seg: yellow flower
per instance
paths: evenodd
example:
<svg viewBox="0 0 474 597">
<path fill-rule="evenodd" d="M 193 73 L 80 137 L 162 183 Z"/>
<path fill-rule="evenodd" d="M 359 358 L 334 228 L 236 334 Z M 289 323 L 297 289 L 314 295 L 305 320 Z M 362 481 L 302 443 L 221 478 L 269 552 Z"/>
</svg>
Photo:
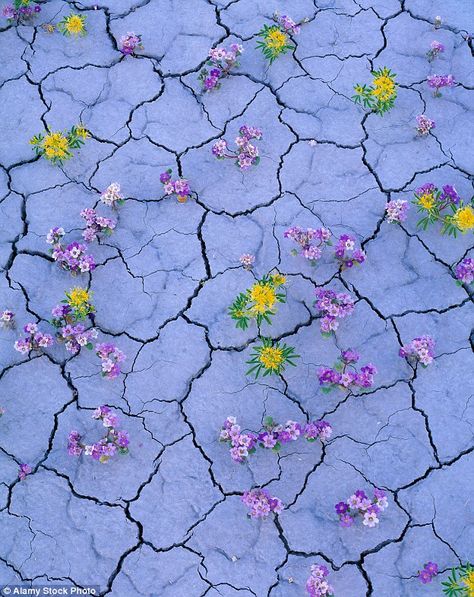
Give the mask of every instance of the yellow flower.
<svg viewBox="0 0 474 597">
<path fill-rule="evenodd" d="M 435 201 L 434 197 L 432 193 L 425 193 L 419 197 L 419 198 L 418 202 L 420 206 L 427 210 L 431 210 L 434 206 L 435 205 Z"/>
<path fill-rule="evenodd" d="M 88 291 L 80 287 L 74 287 L 68 294 L 68 303 L 71 307 L 75 308 L 79 308 L 83 306 L 89 302 L 90 296 Z"/>
<path fill-rule="evenodd" d="M 68 34 L 77 36 L 78 35 L 85 33 L 85 17 L 81 15 L 73 14 L 67 16 L 63 21 L 64 29 Z"/>
<path fill-rule="evenodd" d="M 87 139 L 90 135 L 89 131 L 84 127 L 82 125 L 78 125 L 76 128 L 76 135 L 84 139 Z"/>
<path fill-rule="evenodd" d="M 280 274 L 276 273 L 277 274 L 272 274 L 271 277 L 273 284 L 278 287 L 279 286 L 284 285 L 286 282 L 286 277 Z"/>
<path fill-rule="evenodd" d="M 188 197 L 187 195 L 177 195 L 177 198 L 178 202 L 183 203 L 185 203 L 187 201 Z"/>
<path fill-rule="evenodd" d="M 454 215 L 453 220 L 460 230 L 464 232 L 474 228 L 474 211 L 471 206 L 466 206 L 458 209 Z"/>
<path fill-rule="evenodd" d="M 260 353 L 259 359 L 260 361 L 266 369 L 278 370 L 282 364 L 284 360 L 283 352 L 281 348 L 269 347 L 264 347 Z"/>
<path fill-rule="evenodd" d="M 387 74 L 383 74 L 373 79 L 373 83 L 374 89 L 371 93 L 375 96 L 381 101 L 387 101 L 395 96 L 395 83 L 391 77 L 386 75 Z"/>
<path fill-rule="evenodd" d="M 67 138 L 60 132 L 56 132 L 54 133 L 50 133 L 46 136 L 42 142 L 42 147 L 48 159 L 57 159 L 61 160 L 65 159 L 69 157 L 69 143 Z"/>
<path fill-rule="evenodd" d="M 270 285 L 266 284 L 262 284 L 256 283 L 252 288 L 250 292 L 250 298 L 255 304 L 251 309 L 256 313 L 263 313 L 267 311 L 272 309 L 276 301 L 275 291 Z"/>
<path fill-rule="evenodd" d="M 466 576 L 462 577 L 462 581 L 463 583 L 466 587 L 468 592 L 468 596 L 470 597 L 474 597 L 474 571 L 470 571 Z"/>
<path fill-rule="evenodd" d="M 288 39 L 286 34 L 281 31 L 278 27 L 273 27 L 268 33 L 266 37 L 266 43 L 268 47 L 277 51 L 281 51 L 287 43 Z"/>
</svg>

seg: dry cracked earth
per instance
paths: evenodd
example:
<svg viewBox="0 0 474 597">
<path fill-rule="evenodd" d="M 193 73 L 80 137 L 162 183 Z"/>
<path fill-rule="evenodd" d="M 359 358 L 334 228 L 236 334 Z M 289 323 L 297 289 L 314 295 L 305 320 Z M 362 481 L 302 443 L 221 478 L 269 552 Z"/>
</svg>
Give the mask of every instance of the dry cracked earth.
<svg viewBox="0 0 474 597">
<path fill-rule="evenodd" d="M 0 307 L 14 309 L 19 327 L 28 321 L 48 322 L 50 310 L 77 281 L 57 268 L 48 254 L 44 236 L 53 225 L 63 226 L 75 240 L 80 240 L 80 209 L 96 205 L 99 192 L 116 179 L 127 197 L 115 234 L 92 249 L 99 266 L 79 280 L 92 289 L 100 334 L 128 354 L 123 375 L 111 382 L 101 378 L 98 358 L 89 353 L 71 357 L 60 346 L 28 359 L 12 349 L 19 330 L 0 332 L 0 403 L 7 411 L 0 421 L 0 579 L 3 584 L 98 586 L 101 595 L 179 597 L 302 596 L 311 563 L 326 563 L 337 597 L 441 595 L 439 580 L 423 587 L 415 575 L 427 560 L 436 561 L 445 577 L 449 568 L 474 557 L 473 308 L 469 288 L 456 285 L 452 268 L 473 249 L 471 237 L 445 238 L 436 230 L 417 232 L 414 208 L 404 226 L 389 225 L 383 218 L 386 200 L 412 197 L 413 190 L 425 182 L 455 185 L 463 199 L 471 197 L 473 50 L 463 37 L 474 29 L 472 4 L 459 0 L 294 0 L 273 5 L 266 0 L 102 0 L 82 2 L 46 2 L 34 26 L 1 26 L 0 108 L 4 142 L 0 149 Z M 257 332 L 236 330 L 226 311 L 236 294 L 251 285 L 252 275 L 238 266 L 240 254 L 255 253 L 258 276 L 276 267 L 289 276 L 289 299 L 274 319 L 271 334 L 295 346 L 301 357 L 298 367 L 278 377 L 255 381 L 245 375 L 245 362 Z M 278 420 L 326 418 L 335 429 L 330 442 L 287 446 L 278 455 L 260 452 L 246 465 L 236 465 L 216 438 L 226 416 L 236 415 L 243 427 L 257 429 L 265 414 Z M 360 240 L 369 258 L 362 267 L 341 273 L 330 257 L 315 269 L 292 254 L 282 232 L 290 225 L 329 227 L 334 234 L 352 233 Z M 101 403 L 115 408 L 131 438 L 131 454 L 104 465 L 66 453 L 68 431 L 78 429 L 94 442 L 99 431 L 90 414 Z M 339 348 L 355 348 L 379 369 L 375 387 L 363 395 L 321 394 L 316 375 L 319 366 L 333 364 Z M 59 168 L 35 157 L 27 141 L 45 126 L 64 130 L 81 120 L 93 135 L 76 157 Z M 255 48 L 255 34 L 277 8 L 298 20 L 309 18 L 296 40 L 296 50 L 268 67 Z M 378 527 L 339 528 L 333 505 L 359 488 L 369 491 L 374 486 L 387 489 L 390 504 Z M 369 81 L 371 67 L 386 66 L 396 72 L 400 87 L 396 107 L 381 119 L 351 103 L 353 83 Z M 231 163 L 215 161 L 209 150 L 217 138 L 233 139 L 243 123 L 263 128 L 261 165 L 243 175 Z M 316 286 L 348 290 L 357 300 L 354 315 L 342 323 L 335 340 L 323 340 L 313 303 Z M 235 42 L 245 47 L 240 66 L 215 93 L 202 95 L 196 78 L 211 46 Z M 239 496 L 253 485 L 266 487 L 285 502 L 283 514 L 263 522 L 248 519 Z M 423 333 L 436 338 L 436 360 L 428 369 L 413 368 L 398 356 L 400 345 Z M 39 25 L 72 10 L 86 14 L 89 36 L 76 40 L 45 32 Z M 159 174 L 169 166 L 190 180 L 197 197 L 184 205 L 162 195 Z M 139 58 L 123 58 L 116 42 L 127 30 L 142 33 L 145 49 Z M 428 73 L 454 74 L 458 85 L 436 100 L 425 83 Z M 425 112 L 437 125 L 427 139 L 415 139 L 414 116 Z M 424 56 L 433 38 L 445 44 L 446 52 L 431 65 Z M 17 478 L 18 464 L 28 462 L 34 470 L 22 483 Z M 434 31 L 434 16 L 442 16 L 442 28 Z"/>
</svg>

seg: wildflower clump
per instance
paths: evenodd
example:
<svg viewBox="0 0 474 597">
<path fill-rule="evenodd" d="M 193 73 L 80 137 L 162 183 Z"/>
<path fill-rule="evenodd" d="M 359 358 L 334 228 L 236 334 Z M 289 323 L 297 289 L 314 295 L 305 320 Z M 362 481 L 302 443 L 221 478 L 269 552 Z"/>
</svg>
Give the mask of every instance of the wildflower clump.
<svg viewBox="0 0 474 597">
<path fill-rule="evenodd" d="M 433 41 L 432 41 L 430 45 L 430 49 L 427 53 L 426 55 L 429 62 L 431 62 L 435 59 L 436 59 L 439 54 L 444 52 L 445 48 L 445 47 L 442 43 L 435 40 Z"/>
<path fill-rule="evenodd" d="M 432 582 L 433 577 L 437 576 L 438 572 L 439 572 L 437 563 L 432 562 L 426 563 L 421 571 L 419 571 L 418 576 L 422 584 L 427 584 Z"/>
<path fill-rule="evenodd" d="M 119 422 L 118 416 L 114 415 L 108 406 L 103 405 L 94 411 L 92 418 L 101 421 L 106 430 L 105 436 L 97 442 L 93 444 L 86 444 L 82 443 L 82 436 L 76 431 L 71 431 L 68 438 L 68 444 L 67 449 L 70 456 L 79 456 L 83 453 L 104 464 L 108 462 L 115 454 L 125 455 L 129 453 L 129 440 L 127 432 L 117 429 Z"/>
<path fill-rule="evenodd" d="M 441 233 L 451 235 L 456 237 L 459 232 L 465 233 L 474 229 L 474 200 L 464 204 L 454 187 L 450 185 L 444 185 L 441 190 L 432 183 L 427 183 L 416 189 L 414 196 L 414 203 L 423 216 L 417 223 L 418 227 L 425 230 L 431 225 L 437 223 L 441 223 Z"/>
<path fill-rule="evenodd" d="M 163 185 L 163 189 L 166 195 L 170 196 L 175 194 L 177 199 L 179 203 L 185 203 L 188 199 L 191 193 L 189 181 L 183 178 L 178 178 L 175 180 L 172 179 L 172 170 L 168 169 L 160 174 L 160 181 Z"/>
<path fill-rule="evenodd" d="M 92 208 L 85 208 L 80 212 L 80 216 L 86 221 L 86 227 L 82 234 L 85 241 L 89 243 L 97 239 L 99 235 L 110 236 L 115 228 L 116 226 L 116 221 L 112 219 L 97 214 L 96 210 Z"/>
<path fill-rule="evenodd" d="M 85 24 L 86 24 L 86 15 L 80 15 L 75 13 L 71 13 L 63 18 L 57 25 L 57 28 L 63 35 L 76 37 L 81 36 L 85 36 L 87 32 Z"/>
<path fill-rule="evenodd" d="M 304 229 L 298 226 L 293 226 L 284 231 L 284 238 L 288 238 L 294 241 L 299 247 L 299 252 L 313 267 L 322 256 L 323 248 L 331 245 L 331 231 L 323 227 L 316 229 L 310 228 Z M 294 248 L 291 252 L 294 256 L 298 256 L 298 249 Z"/>
<path fill-rule="evenodd" d="M 386 205 L 385 210 L 387 217 L 387 221 L 390 223 L 403 223 L 407 218 L 409 208 L 409 204 L 407 200 L 398 199 L 389 201 Z"/>
<path fill-rule="evenodd" d="M 446 75 L 438 75 L 434 74 L 427 77 L 427 82 L 429 87 L 434 90 L 433 97 L 439 97 L 442 95 L 439 89 L 446 88 L 450 88 L 454 86 L 456 82 L 452 74 Z"/>
<path fill-rule="evenodd" d="M 221 85 L 221 81 L 228 76 L 231 70 L 239 66 L 238 58 L 244 50 L 241 44 L 231 44 L 229 48 L 222 47 L 210 48 L 208 59 L 206 63 L 206 67 L 201 70 L 199 76 L 199 81 L 201 82 L 202 90 L 206 92 L 219 89 Z"/>
<path fill-rule="evenodd" d="M 61 164 L 73 156 L 72 150 L 79 149 L 90 135 L 88 131 L 82 125 L 72 126 L 69 131 L 62 132 L 60 131 L 52 132 L 48 131 L 45 135 L 41 134 L 36 135 L 29 141 L 37 155 L 44 157 L 54 164 Z"/>
<path fill-rule="evenodd" d="M 311 574 L 306 583 L 306 590 L 310 597 L 334 597 L 334 589 L 329 583 L 327 579 L 329 572 L 328 568 L 323 565 L 315 564 L 310 567 Z"/>
<path fill-rule="evenodd" d="M 14 327 L 15 325 L 15 313 L 12 311 L 7 309 L 1 312 L 0 313 L 0 327 L 6 329 L 10 329 Z"/>
<path fill-rule="evenodd" d="M 246 461 L 248 457 L 256 452 L 257 447 L 277 452 L 286 444 L 303 438 L 312 443 L 319 439 L 323 442 L 329 439 L 332 434 L 332 426 L 326 421 L 322 420 L 305 423 L 300 423 L 290 420 L 283 425 L 275 422 L 272 417 L 265 417 L 263 428 L 257 432 L 243 432 L 235 417 L 227 417 L 220 431 L 219 440 L 228 444 L 231 457 L 234 462 L 242 463 Z"/>
<path fill-rule="evenodd" d="M 272 513 L 280 513 L 283 509 L 283 503 L 279 498 L 271 496 L 267 489 L 253 489 L 244 492 L 241 499 L 244 505 L 249 509 L 248 516 L 253 519 L 266 518 Z"/>
<path fill-rule="evenodd" d="M 345 390 L 351 390 L 359 388 L 363 390 L 372 387 L 374 382 L 374 376 L 377 372 L 377 368 L 371 362 L 364 366 L 357 372 L 354 365 L 359 361 L 360 355 L 351 349 L 341 351 L 341 354 L 333 368 L 327 367 L 321 368 L 318 373 L 318 379 L 324 393 L 328 393 L 337 388 Z"/>
<path fill-rule="evenodd" d="M 321 315 L 320 326 L 323 336 L 328 337 L 339 328 L 340 320 L 352 314 L 355 306 L 353 299 L 348 293 L 336 292 L 332 290 L 318 288 L 316 291 L 317 300 L 315 305 Z"/>
<path fill-rule="evenodd" d="M 282 373 L 287 365 L 296 366 L 294 359 L 299 358 L 299 355 L 295 354 L 295 349 L 288 345 L 275 342 L 269 338 L 261 338 L 261 344 L 253 349 L 252 358 L 246 363 L 251 365 L 246 374 L 249 375 L 253 374 L 257 379 L 262 371 L 264 377 L 271 374 L 278 375 Z"/>
<path fill-rule="evenodd" d="M 295 46 L 290 43 L 290 39 L 287 31 L 281 23 L 269 26 L 264 24 L 261 30 L 256 34 L 260 39 L 257 43 L 256 47 L 261 50 L 264 56 L 269 62 L 271 64 L 281 55 L 286 53 L 291 50 L 295 49 Z"/>
<path fill-rule="evenodd" d="M 427 136 L 432 129 L 436 128 L 435 122 L 427 117 L 423 114 L 421 114 L 416 117 L 417 125 L 416 129 L 418 134 L 420 137 Z"/>
<path fill-rule="evenodd" d="M 16 21 L 19 23 L 23 21 L 28 21 L 30 20 L 41 11 L 41 6 L 28 0 L 15 0 L 10 4 L 5 5 L 2 10 L 2 15 L 10 21 Z"/>
<path fill-rule="evenodd" d="M 125 199 L 121 193 L 121 188 L 119 183 L 113 182 L 108 186 L 106 190 L 101 193 L 100 198 L 101 202 L 113 209 L 117 209 L 117 208 L 125 203 Z"/>
<path fill-rule="evenodd" d="M 264 321 L 271 325 L 271 318 L 276 312 L 277 303 L 286 303 L 286 293 L 279 291 L 284 288 L 287 279 L 279 273 L 270 273 L 254 283 L 251 287 L 244 292 L 239 294 L 229 308 L 229 313 L 232 319 L 236 321 L 236 327 L 244 330 L 248 327 L 250 319 L 255 319 L 258 326 Z"/>
<path fill-rule="evenodd" d="M 239 130 L 239 135 L 235 138 L 236 150 L 231 150 L 228 146 L 227 140 L 223 139 L 216 141 L 212 147 L 212 153 L 218 160 L 229 159 L 233 160 L 235 164 L 242 171 L 246 171 L 252 166 L 256 166 L 260 163 L 259 151 L 257 147 L 251 142 L 253 139 L 260 140 L 263 134 L 261 129 L 247 125 L 243 125 Z"/>
<path fill-rule="evenodd" d="M 373 500 L 369 499 L 364 491 L 358 490 L 345 501 L 340 502 L 334 506 L 339 518 L 341 527 L 349 527 L 353 525 L 357 516 L 363 517 L 363 525 L 372 528 L 379 524 L 379 519 L 378 515 L 388 507 L 388 501 L 384 491 L 376 488 L 374 491 Z"/>
<path fill-rule="evenodd" d="M 474 258 L 465 258 L 455 267 L 455 275 L 457 280 L 459 284 L 471 284 L 474 280 Z"/>
<path fill-rule="evenodd" d="M 124 361 L 127 356 L 112 343 L 97 343 L 95 347 L 96 354 L 101 360 L 101 375 L 107 379 L 111 380 L 119 376 L 121 371 L 120 367 L 120 363 Z"/>
<path fill-rule="evenodd" d="M 387 67 L 384 67 L 372 72 L 373 80 L 371 85 L 362 85 L 358 84 L 354 86 L 355 94 L 352 98 L 357 105 L 362 103 L 365 108 L 373 110 L 378 114 L 382 115 L 393 107 L 397 96 L 397 84 L 395 80 L 396 75 Z"/>
<path fill-rule="evenodd" d="M 53 336 L 44 333 L 39 330 L 36 323 L 31 322 L 26 324 L 23 329 L 23 330 L 27 335 L 17 340 L 14 345 L 15 350 L 16 350 L 22 354 L 27 354 L 32 351 L 41 351 L 45 348 L 52 346 L 54 341 Z"/>
<path fill-rule="evenodd" d="M 342 269 L 347 269 L 364 263 L 366 259 L 366 253 L 360 248 L 356 246 L 356 239 L 352 235 L 344 234 L 339 237 L 339 238 L 334 248 L 334 253 L 336 258 L 339 262 Z"/>
<path fill-rule="evenodd" d="M 133 32 L 129 32 L 120 38 L 120 52 L 125 55 L 134 55 L 137 50 L 144 50 L 140 33 L 138 35 Z"/>
<path fill-rule="evenodd" d="M 89 272 L 95 269 L 96 265 L 92 255 L 87 254 L 87 246 L 81 243 L 75 242 L 70 243 L 64 247 L 61 241 L 65 234 L 63 227 L 53 227 L 46 236 L 46 242 L 52 245 L 50 252 L 52 257 L 58 264 L 60 268 L 70 272 L 74 276 L 80 273 Z"/>
<path fill-rule="evenodd" d="M 56 336 L 58 343 L 65 343 L 66 351 L 76 354 L 80 351 L 82 347 L 92 350 L 94 346 L 92 342 L 98 335 L 97 330 L 93 328 L 87 329 L 82 322 L 88 319 L 93 322 L 95 309 L 91 302 L 91 295 L 86 289 L 79 287 L 75 287 L 66 293 L 66 299 L 62 301 L 63 304 L 55 306 L 52 310 L 52 318 L 51 325 L 57 329 Z"/>
<path fill-rule="evenodd" d="M 399 351 L 399 356 L 413 362 L 420 362 L 423 367 L 426 367 L 432 363 L 435 355 L 434 353 L 435 343 L 432 337 L 425 335 L 420 337 L 415 338 L 409 343 L 402 346 Z"/>
</svg>

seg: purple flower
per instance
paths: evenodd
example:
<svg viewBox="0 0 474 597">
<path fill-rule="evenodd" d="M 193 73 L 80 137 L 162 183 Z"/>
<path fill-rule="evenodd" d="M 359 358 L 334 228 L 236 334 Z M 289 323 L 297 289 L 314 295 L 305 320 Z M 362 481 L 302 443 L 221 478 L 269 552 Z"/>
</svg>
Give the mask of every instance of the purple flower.
<svg viewBox="0 0 474 597">
<path fill-rule="evenodd" d="M 470 258 L 465 258 L 456 266 L 455 271 L 456 278 L 461 282 L 467 284 L 473 283 L 474 277 L 474 259 Z"/>
<path fill-rule="evenodd" d="M 421 362 L 420 363 L 425 367 L 432 363 L 435 355 L 434 352 L 435 342 L 431 336 L 425 335 L 414 339 L 409 343 L 402 346 L 399 351 L 399 356 L 403 358 L 410 359 Z"/>
<path fill-rule="evenodd" d="M 455 81 L 453 75 L 449 74 L 450 75 L 431 75 L 427 77 L 428 86 L 436 91 L 434 91 L 435 97 L 441 95 L 439 89 L 446 87 L 450 88 L 455 85 Z"/>
<path fill-rule="evenodd" d="M 430 573 L 428 571 L 424 570 L 423 570 L 419 572 L 419 576 L 420 580 L 423 584 L 427 584 L 431 582 L 432 581 L 432 577 Z"/>
<path fill-rule="evenodd" d="M 340 516 L 340 525 L 345 528 L 349 528 L 350 527 L 354 524 L 354 520 L 350 514 L 344 514 Z"/>
<path fill-rule="evenodd" d="M 408 201 L 399 199 L 400 200 L 392 200 L 387 202 L 385 210 L 387 214 L 387 218 L 389 223 L 402 223 L 407 219 L 407 215 L 409 207 Z"/>
<path fill-rule="evenodd" d="M 24 480 L 28 474 L 32 473 L 32 467 L 27 464 L 20 464 L 18 473 L 18 477 L 20 481 Z"/>
<path fill-rule="evenodd" d="M 249 508 L 249 516 L 254 519 L 263 518 L 267 518 L 270 512 L 279 513 L 283 510 L 283 505 L 280 499 L 275 497 L 272 497 L 266 489 L 254 489 L 244 492 L 241 499 L 244 504 Z"/>
<path fill-rule="evenodd" d="M 339 515 L 344 514 L 349 510 L 348 505 L 344 502 L 340 502 L 335 505 L 335 507 L 336 513 Z"/>
</svg>

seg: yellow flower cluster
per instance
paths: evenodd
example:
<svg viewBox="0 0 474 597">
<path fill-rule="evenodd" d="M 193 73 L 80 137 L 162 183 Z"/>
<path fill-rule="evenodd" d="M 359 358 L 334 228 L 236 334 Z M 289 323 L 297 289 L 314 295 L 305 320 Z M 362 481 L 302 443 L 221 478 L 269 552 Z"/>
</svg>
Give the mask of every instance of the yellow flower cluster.
<svg viewBox="0 0 474 597">
<path fill-rule="evenodd" d="M 385 69 L 383 69 L 382 74 L 378 76 L 373 79 L 373 89 L 372 93 L 379 101 L 383 102 L 387 101 L 396 96 L 396 92 L 395 83 L 392 77 L 390 77 Z"/>
<path fill-rule="evenodd" d="M 279 52 L 284 48 L 288 41 L 287 35 L 278 28 L 276 27 L 270 30 L 266 37 L 266 45 L 273 50 Z"/>
<path fill-rule="evenodd" d="M 46 135 L 41 144 L 45 154 L 48 159 L 56 159 L 61 161 L 70 157 L 69 146 L 69 142 L 66 136 L 65 136 L 60 132 L 53 132 Z"/>
<path fill-rule="evenodd" d="M 427 210 L 431 210 L 435 205 L 435 199 L 433 195 L 433 193 L 424 193 L 424 194 L 420 196 L 418 201 L 420 206 Z"/>
<path fill-rule="evenodd" d="M 276 289 L 286 283 L 286 277 L 278 273 L 276 274 L 271 274 L 267 282 L 258 282 L 252 286 L 249 293 L 250 299 L 254 304 L 250 310 L 253 315 L 261 314 L 272 311 L 277 301 L 276 293 Z"/>
<path fill-rule="evenodd" d="M 58 28 L 63 34 L 68 35 L 77 36 L 86 34 L 86 26 L 85 28 L 86 16 L 72 13 L 67 16 L 58 24 Z"/>
<path fill-rule="evenodd" d="M 90 300 L 90 296 L 88 291 L 80 287 L 74 287 L 68 294 L 68 304 L 73 308 L 79 309 L 84 306 L 88 304 Z"/>
<path fill-rule="evenodd" d="M 279 348 L 268 346 L 270 347 L 265 347 L 261 350 L 259 358 L 260 361 L 266 369 L 278 370 L 282 364 L 284 360 L 283 352 L 281 348 Z"/>
<path fill-rule="evenodd" d="M 454 222 L 461 231 L 465 232 L 474 228 L 474 211 L 471 206 L 466 206 L 458 209 L 452 218 Z"/>
</svg>

